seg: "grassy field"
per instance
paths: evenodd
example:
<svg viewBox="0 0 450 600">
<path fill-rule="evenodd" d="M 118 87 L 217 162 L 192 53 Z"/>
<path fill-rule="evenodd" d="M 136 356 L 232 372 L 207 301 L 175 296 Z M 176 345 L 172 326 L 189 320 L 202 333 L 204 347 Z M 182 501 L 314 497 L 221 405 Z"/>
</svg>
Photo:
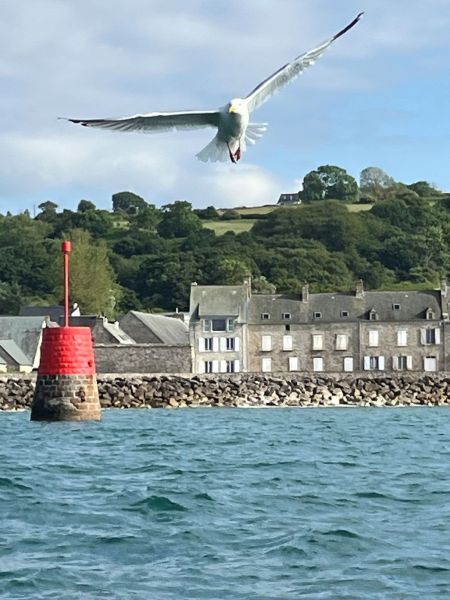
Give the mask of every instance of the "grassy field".
<svg viewBox="0 0 450 600">
<path fill-rule="evenodd" d="M 252 207 L 242 207 L 234 209 L 244 218 L 248 215 L 256 214 L 260 215 L 264 215 L 269 213 L 279 208 L 283 208 L 283 206 L 277 205 L 262 205 L 264 206 Z M 371 204 L 345 204 L 350 212 L 358 212 L 367 211 L 371 209 L 373 205 Z M 299 209 L 303 209 L 307 208 L 312 204 L 302 204 L 298 205 L 284 205 L 284 207 L 298 207 Z M 222 208 L 218 212 L 223 212 Z"/>
<path fill-rule="evenodd" d="M 222 235 L 228 231 L 232 231 L 236 233 L 241 233 L 247 231 L 249 231 L 255 222 L 255 220 L 251 219 L 240 219 L 242 220 L 218 221 L 203 221 L 203 226 L 207 228 L 211 229 L 218 235 Z"/>
</svg>

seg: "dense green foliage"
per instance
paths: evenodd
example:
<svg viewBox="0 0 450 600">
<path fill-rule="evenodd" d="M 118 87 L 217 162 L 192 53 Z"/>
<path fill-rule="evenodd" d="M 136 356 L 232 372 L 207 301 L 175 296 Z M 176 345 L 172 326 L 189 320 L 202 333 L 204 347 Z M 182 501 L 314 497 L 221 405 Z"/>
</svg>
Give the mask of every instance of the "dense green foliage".
<svg viewBox="0 0 450 600">
<path fill-rule="evenodd" d="M 28 213 L 0 216 L 0 314 L 15 314 L 23 304 L 60 303 L 62 299 L 60 242 L 65 238 L 73 239 L 72 270 L 72 300 L 79 303 L 84 313 L 104 313 L 110 316 L 135 308 L 149 310 L 187 308 L 190 285 L 193 280 L 203 284 L 239 284 L 250 274 L 256 291 L 299 293 L 304 282 L 309 282 L 313 291 L 347 290 L 353 288 L 356 279 L 363 278 L 366 288 L 413 287 L 435 287 L 441 277 L 450 275 L 450 200 L 427 182 L 419 181 L 408 186 L 395 182 L 381 170 L 371 167 L 361 174 L 362 191 L 374 205 L 369 212 L 350 212 L 344 202 L 354 202 L 360 191 L 354 179 L 338 167 L 323 166 L 305 176 L 306 187 L 303 192 L 303 205 L 279 208 L 259 214 L 250 232 L 217 234 L 206 226 L 211 220 L 240 218 L 236 223 L 244 223 L 247 217 L 232 210 L 218 211 L 213 207 L 194 210 L 189 202 L 178 201 L 158 209 L 136 194 L 121 192 L 113 196 L 113 211 L 99 210 L 88 200 L 81 200 L 76 211 L 62 210 L 53 202 L 42 202 L 38 216 L 33 219 Z M 310 202 L 305 204 L 305 192 Z"/>
</svg>

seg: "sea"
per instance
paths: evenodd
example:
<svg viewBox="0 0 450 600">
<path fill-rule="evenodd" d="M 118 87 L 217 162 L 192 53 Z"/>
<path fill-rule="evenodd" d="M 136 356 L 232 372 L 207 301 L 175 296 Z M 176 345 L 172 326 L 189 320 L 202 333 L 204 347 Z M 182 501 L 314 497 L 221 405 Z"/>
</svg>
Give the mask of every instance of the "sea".
<svg viewBox="0 0 450 600">
<path fill-rule="evenodd" d="M 450 599 L 450 408 L 320 408 L 105 410 L 102 423 L 31 423 L 29 412 L 0 413 L 0 598 L 10 600 L 79 599 L 206 600 L 371 599 Z"/>
</svg>

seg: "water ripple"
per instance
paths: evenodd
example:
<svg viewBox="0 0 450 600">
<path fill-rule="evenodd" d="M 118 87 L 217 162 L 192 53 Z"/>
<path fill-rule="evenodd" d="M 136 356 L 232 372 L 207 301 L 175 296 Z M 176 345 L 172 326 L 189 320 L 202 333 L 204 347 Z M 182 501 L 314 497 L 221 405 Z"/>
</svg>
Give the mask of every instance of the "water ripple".
<svg viewBox="0 0 450 600">
<path fill-rule="evenodd" d="M 387 410 L 355 409 L 306 411 L 269 409 L 258 410 L 105 411 L 102 423 L 30 423 L 28 413 L 2 414 L 0 457 L 0 599 L 88 599 L 173 600 L 259 600 L 321 599 L 340 600 L 450 598 L 450 505 L 448 501 L 450 486 L 450 420 L 446 408 Z"/>
</svg>

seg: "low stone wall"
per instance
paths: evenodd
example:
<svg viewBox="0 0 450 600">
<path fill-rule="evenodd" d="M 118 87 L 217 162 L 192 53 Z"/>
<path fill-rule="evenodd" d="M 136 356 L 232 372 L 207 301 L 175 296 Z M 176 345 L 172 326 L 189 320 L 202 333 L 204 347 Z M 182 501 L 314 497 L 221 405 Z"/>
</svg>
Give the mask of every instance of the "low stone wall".
<svg viewBox="0 0 450 600">
<path fill-rule="evenodd" d="M 450 372 L 432 377 L 428 375 L 385 377 L 282 377 L 249 374 L 212 376 L 176 376 L 172 375 L 105 377 L 99 375 L 98 384 L 101 407 L 134 408 L 218 407 L 298 406 L 303 407 L 330 406 L 367 406 L 450 405 Z M 14 410 L 30 408 L 33 396 L 34 378 L 18 377 L 1 377 L 0 382 L 0 410 Z"/>
</svg>

